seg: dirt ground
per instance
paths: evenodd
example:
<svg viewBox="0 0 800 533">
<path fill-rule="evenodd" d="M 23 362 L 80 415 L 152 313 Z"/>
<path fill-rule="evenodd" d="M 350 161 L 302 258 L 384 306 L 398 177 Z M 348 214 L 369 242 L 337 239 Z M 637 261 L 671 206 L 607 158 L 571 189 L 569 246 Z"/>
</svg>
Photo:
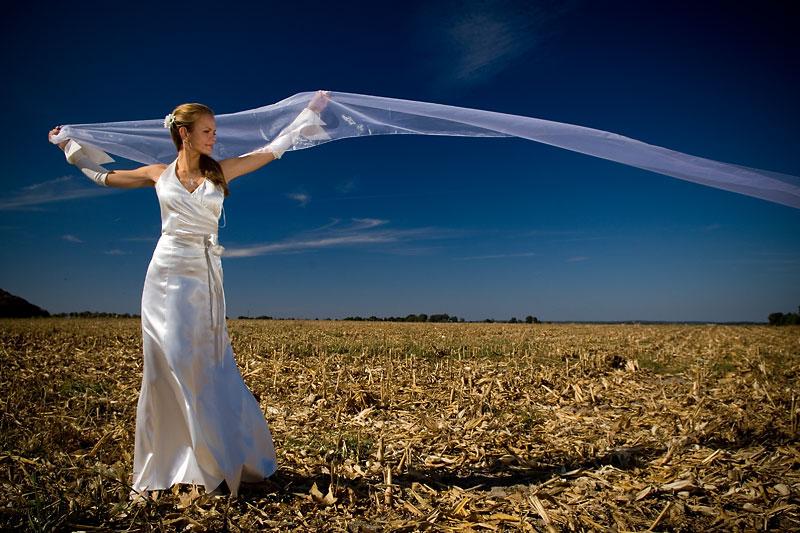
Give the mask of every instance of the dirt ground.
<svg viewBox="0 0 800 533">
<path fill-rule="evenodd" d="M 134 505 L 129 499 L 136 403 L 141 379 L 141 337 L 138 319 L 33 319 L 0 321 L 0 528 L 31 530 L 227 531 L 472 531 L 561 530 L 664 531 L 800 530 L 800 448 L 798 442 L 800 339 L 799 327 L 668 325 L 473 324 L 229 320 L 229 327 L 241 373 L 263 409 L 274 437 L 280 469 L 263 483 L 244 485 L 237 499 L 207 495 L 202 487 L 180 486 Z"/>
</svg>

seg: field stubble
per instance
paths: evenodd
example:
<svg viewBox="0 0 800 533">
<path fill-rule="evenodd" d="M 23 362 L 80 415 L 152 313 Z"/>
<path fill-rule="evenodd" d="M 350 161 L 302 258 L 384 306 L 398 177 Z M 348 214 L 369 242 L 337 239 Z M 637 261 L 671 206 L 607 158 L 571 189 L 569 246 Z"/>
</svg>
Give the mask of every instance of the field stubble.
<svg viewBox="0 0 800 533">
<path fill-rule="evenodd" d="M 141 378 L 141 339 L 138 320 L 110 319 L 1 320 L 0 526 L 25 529 L 214 530 L 468 531 L 473 530 L 751 530 L 800 528 L 800 449 L 798 445 L 800 329 L 755 326 L 420 324 L 298 321 L 228 321 L 234 349 L 243 376 L 269 420 L 278 453 L 280 472 L 262 484 L 244 485 L 237 499 L 213 497 L 196 487 L 175 487 L 134 506 L 129 500 L 135 410 Z"/>
</svg>

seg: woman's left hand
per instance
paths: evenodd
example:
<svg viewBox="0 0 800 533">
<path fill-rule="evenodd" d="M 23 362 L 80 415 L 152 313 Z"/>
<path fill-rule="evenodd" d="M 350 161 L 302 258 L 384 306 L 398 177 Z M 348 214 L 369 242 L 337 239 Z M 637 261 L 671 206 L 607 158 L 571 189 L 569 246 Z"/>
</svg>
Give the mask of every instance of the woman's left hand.
<svg viewBox="0 0 800 533">
<path fill-rule="evenodd" d="M 326 107 L 328 102 L 330 99 L 330 94 L 328 91 L 320 90 L 315 95 L 311 101 L 308 106 L 310 109 L 318 114 Z"/>
</svg>

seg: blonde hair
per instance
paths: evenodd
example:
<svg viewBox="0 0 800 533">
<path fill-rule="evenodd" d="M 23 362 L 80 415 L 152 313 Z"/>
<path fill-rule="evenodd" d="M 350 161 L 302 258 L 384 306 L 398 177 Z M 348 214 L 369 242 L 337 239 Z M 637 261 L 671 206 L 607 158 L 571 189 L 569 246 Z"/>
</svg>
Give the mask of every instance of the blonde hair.
<svg viewBox="0 0 800 533">
<path fill-rule="evenodd" d="M 179 127 L 186 127 L 188 131 L 192 131 L 197 120 L 202 116 L 208 115 L 213 116 L 213 112 L 208 106 L 197 103 L 184 103 L 176 107 L 172 112 L 174 119 L 169 129 L 171 137 L 178 151 L 182 149 L 183 145 L 183 141 L 179 133 Z M 227 182 L 224 176 L 223 171 L 219 163 L 211 157 L 204 154 L 200 154 L 199 164 L 202 175 L 224 191 L 224 196 L 228 196 L 229 190 Z"/>
</svg>

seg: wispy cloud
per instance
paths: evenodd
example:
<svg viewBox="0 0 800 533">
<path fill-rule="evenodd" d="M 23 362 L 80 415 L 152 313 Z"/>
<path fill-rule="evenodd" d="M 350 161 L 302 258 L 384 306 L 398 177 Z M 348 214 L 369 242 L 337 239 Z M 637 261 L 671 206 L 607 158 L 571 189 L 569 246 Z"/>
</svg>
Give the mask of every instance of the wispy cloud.
<svg viewBox="0 0 800 533">
<path fill-rule="evenodd" d="M 428 3 L 420 15 L 422 41 L 434 51 L 432 69 L 437 71 L 441 77 L 438 81 L 451 84 L 471 84 L 487 81 L 541 46 L 555 31 L 554 21 L 571 8 L 567 2 L 558 3 L 524 0 L 504 0 L 465 1 Z"/>
<path fill-rule="evenodd" d="M 128 255 L 130 252 L 119 249 L 112 249 L 104 252 L 107 255 L 119 256 L 122 255 Z"/>
<path fill-rule="evenodd" d="M 12 192 L 0 201 L 0 210 L 41 210 L 41 205 L 62 201 L 102 196 L 114 193 L 119 190 L 86 183 L 88 179 L 78 179 L 72 176 L 63 176 L 57 178 L 27 186 Z"/>
<path fill-rule="evenodd" d="M 354 190 L 357 186 L 357 181 L 355 178 L 352 178 L 341 181 L 336 186 L 336 191 L 342 194 L 346 194 Z"/>
<path fill-rule="evenodd" d="M 476 260 L 499 259 L 513 258 L 528 257 L 533 257 L 539 255 L 534 252 L 522 252 L 520 253 L 510 253 L 500 254 L 482 255 L 472 256 L 458 257 L 455 259 L 464 260 Z"/>
<path fill-rule="evenodd" d="M 290 193 L 286 194 L 287 197 L 298 202 L 301 207 L 306 206 L 309 202 L 311 198 L 308 194 L 300 192 L 295 193 Z"/>
<path fill-rule="evenodd" d="M 77 243 L 83 243 L 84 241 L 77 237 L 71 234 L 64 234 L 66 235 L 62 235 L 62 239 L 68 242 Z"/>
<path fill-rule="evenodd" d="M 348 224 L 342 224 L 338 219 L 324 226 L 281 241 L 247 246 L 233 247 L 226 247 L 224 254 L 226 258 L 250 257 L 281 253 L 292 253 L 336 247 L 361 246 L 390 243 L 397 243 L 416 240 L 439 238 L 447 237 L 450 232 L 431 228 L 422 228 L 400 229 L 387 227 L 389 220 L 369 218 L 352 218 Z"/>
<path fill-rule="evenodd" d="M 384 225 L 388 223 L 388 220 L 384 220 L 372 218 L 352 218 L 352 224 L 351 229 L 360 231 Z"/>
</svg>

